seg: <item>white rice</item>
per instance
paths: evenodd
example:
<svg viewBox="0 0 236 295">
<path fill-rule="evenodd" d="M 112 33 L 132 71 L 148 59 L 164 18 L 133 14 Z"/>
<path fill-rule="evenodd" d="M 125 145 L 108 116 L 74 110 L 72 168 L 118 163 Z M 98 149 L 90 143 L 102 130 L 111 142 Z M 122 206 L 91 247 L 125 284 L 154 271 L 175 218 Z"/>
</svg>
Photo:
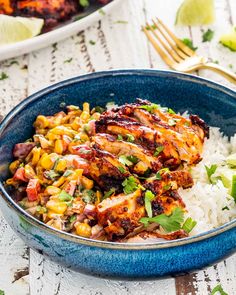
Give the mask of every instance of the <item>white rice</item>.
<svg viewBox="0 0 236 295">
<path fill-rule="evenodd" d="M 220 132 L 219 128 L 211 127 L 210 130 L 210 138 L 205 141 L 204 148 L 202 156 L 203 158 L 201 162 L 193 168 L 191 170 L 195 185 L 191 188 L 186 190 L 180 189 L 179 192 L 182 197 L 188 211 L 187 216 L 188 216 L 197 221 L 197 224 L 190 234 L 193 235 L 215 228 L 235 218 L 236 218 L 236 206 L 233 198 L 229 195 L 228 191 L 219 179 L 215 185 L 209 183 L 208 177 L 206 172 L 205 165 L 209 167 L 214 164 L 220 166 L 225 164 L 225 160 L 228 155 L 236 152 L 236 135 L 230 139 L 230 140 Z M 223 210 L 221 209 L 228 206 L 229 210 Z"/>
</svg>

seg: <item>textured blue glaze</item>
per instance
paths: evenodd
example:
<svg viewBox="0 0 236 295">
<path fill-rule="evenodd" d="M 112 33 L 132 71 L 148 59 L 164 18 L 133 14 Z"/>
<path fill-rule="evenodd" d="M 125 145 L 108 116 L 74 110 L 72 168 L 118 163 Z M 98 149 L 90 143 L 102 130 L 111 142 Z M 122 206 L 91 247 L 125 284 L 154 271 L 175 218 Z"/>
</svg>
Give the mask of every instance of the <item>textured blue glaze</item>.
<svg viewBox="0 0 236 295">
<path fill-rule="evenodd" d="M 228 136 L 236 132 L 236 93 L 229 89 L 206 80 L 183 74 L 163 71 L 141 70 L 128 70 L 126 71 L 115 71 L 92 74 L 71 79 L 49 87 L 33 95 L 14 109 L 0 125 L 0 160 L 1 182 L 6 178 L 8 164 L 12 159 L 11 152 L 14 144 L 25 140 L 32 135 L 32 124 L 38 114 L 50 115 L 61 110 L 60 103 L 83 105 L 84 100 L 94 105 L 104 106 L 108 101 L 114 101 L 119 104 L 132 101 L 137 97 L 147 99 L 181 112 L 187 110 L 191 113 L 199 114 L 210 125 L 220 127 Z M 37 221 L 26 213 L 13 202 L 1 183 L 0 188 L 3 196 L 0 200 L 1 209 L 5 218 L 18 235 L 31 247 L 53 260 L 70 268 L 87 273 L 100 276 L 134 278 L 149 278 L 189 271 L 206 266 L 236 251 L 236 222 L 233 221 L 217 229 L 196 237 L 184 239 L 177 241 L 144 245 L 118 244 L 106 242 L 96 242 L 54 230 Z"/>
</svg>

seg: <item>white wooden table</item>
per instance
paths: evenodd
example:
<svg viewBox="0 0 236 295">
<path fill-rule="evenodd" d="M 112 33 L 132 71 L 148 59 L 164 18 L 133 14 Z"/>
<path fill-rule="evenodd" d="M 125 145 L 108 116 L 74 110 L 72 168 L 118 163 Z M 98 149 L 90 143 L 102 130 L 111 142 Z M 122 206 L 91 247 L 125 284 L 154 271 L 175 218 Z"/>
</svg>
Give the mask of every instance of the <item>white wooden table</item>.
<svg viewBox="0 0 236 295">
<path fill-rule="evenodd" d="M 216 0 L 216 23 L 209 27 L 215 31 L 215 37 L 212 42 L 201 43 L 202 32 L 207 29 L 202 27 L 186 28 L 174 28 L 174 23 L 176 12 L 181 0 L 125 0 L 112 14 L 102 16 L 102 20 L 64 41 L 39 51 L 11 60 L 0 63 L 0 73 L 5 72 L 9 77 L 0 81 L 0 113 L 4 116 L 14 106 L 30 94 L 48 85 L 79 74 L 115 68 L 167 68 L 148 43 L 140 28 L 145 21 L 156 15 L 163 19 L 182 38 L 187 37 L 192 39 L 199 52 L 213 59 L 226 67 L 232 67 L 236 72 L 236 54 L 221 46 L 218 42 L 219 35 L 236 23 L 236 0 Z M 193 294 L 210 294 L 213 287 L 220 283 L 226 292 L 231 295 L 236 294 L 236 255 L 204 270 L 180 277 L 144 282 L 128 282 L 104 280 L 86 276 L 68 270 L 48 261 L 42 256 L 29 249 L 13 232 L 2 217 L 0 217 L 0 289 L 5 291 L 5 295 L 65 295 L 123 295 L 127 294 L 136 295 L 154 294 L 158 295 Z M 221 77 L 208 71 L 198 71 L 197 75 L 209 78 L 233 88 L 236 90 L 236 86 L 231 85 Z"/>
</svg>

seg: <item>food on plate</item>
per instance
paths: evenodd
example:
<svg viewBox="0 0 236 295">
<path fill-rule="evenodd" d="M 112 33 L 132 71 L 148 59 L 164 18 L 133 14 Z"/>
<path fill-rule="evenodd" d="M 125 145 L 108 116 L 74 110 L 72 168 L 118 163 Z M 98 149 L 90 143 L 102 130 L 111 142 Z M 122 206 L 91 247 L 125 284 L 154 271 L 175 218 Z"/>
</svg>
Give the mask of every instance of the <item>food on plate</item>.
<svg viewBox="0 0 236 295">
<path fill-rule="evenodd" d="M 106 109 L 97 106 L 91 110 L 89 103 L 84 103 L 82 109 L 73 105 L 65 107 L 65 110 L 51 116 L 38 115 L 34 124 L 35 133 L 31 139 L 15 145 L 13 151 L 14 160 L 9 167 L 12 177 L 6 181 L 6 186 L 16 202 L 30 214 L 53 228 L 87 238 L 119 242 L 131 242 L 140 239 L 161 239 L 170 240 L 182 238 L 216 227 L 236 217 L 236 176 L 235 136 L 228 142 L 216 128 L 209 128 L 203 120 L 196 115 L 176 114 L 173 110 L 138 98 L 136 102 L 119 106 L 108 103 Z"/>
<path fill-rule="evenodd" d="M 45 23 L 44 29 L 48 30 L 55 26 L 61 22 L 69 19 L 80 12 L 89 5 L 89 1 L 75 0 L 56 0 L 58 1 L 52 0 L 0 0 L 0 14 L 5 14 L 13 16 L 32 17 L 44 19 Z M 111 0 L 98 0 L 96 1 L 102 4 L 106 4 Z"/>
<path fill-rule="evenodd" d="M 234 27 L 230 32 L 225 34 L 221 36 L 220 41 L 224 46 L 229 48 L 232 51 L 236 51 L 236 27 Z"/>
</svg>

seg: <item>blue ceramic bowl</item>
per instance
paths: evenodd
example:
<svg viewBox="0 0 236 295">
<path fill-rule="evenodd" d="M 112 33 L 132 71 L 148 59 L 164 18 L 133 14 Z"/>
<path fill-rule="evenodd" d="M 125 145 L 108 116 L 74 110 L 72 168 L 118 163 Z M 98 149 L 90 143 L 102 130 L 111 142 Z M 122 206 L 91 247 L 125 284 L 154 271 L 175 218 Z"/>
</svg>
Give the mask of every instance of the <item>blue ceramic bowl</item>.
<svg viewBox="0 0 236 295">
<path fill-rule="evenodd" d="M 209 265 L 233 253 L 236 248 L 236 219 L 216 229 L 197 236 L 174 241 L 160 242 L 148 244 L 130 244 L 96 241 L 76 236 L 53 229 L 32 217 L 16 204 L 4 188 L 3 183 L 8 173 L 8 165 L 12 158 L 11 152 L 15 143 L 23 141 L 30 137 L 33 131 L 32 124 L 38 114 L 49 115 L 59 111 L 61 103 L 81 105 L 85 101 L 90 102 L 92 106 L 97 105 L 104 105 L 111 100 L 119 104 L 130 102 L 139 97 L 170 107 L 181 112 L 187 110 L 191 113 L 199 114 L 210 125 L 219 127 L 228 135 L 232 135 L 236 130 L 236 93 L 231 90 L 212 82 L 193 76 L 173 72 L 149 70 L 119 70 L 85 75 L 61 82 L 45 89 L 31 96 L 19 104 L 5 119 L 0 126 L 0 158 L 1 180 L 0 188 L 2 196 L 0 200 L 1 209 L 5 218 L 17 234 L 24 240 L 26 244 L 47 257 L 69 268 L 85 273 L 107 277 L 140 278 L 149 278 L 189 271 Z"/>
</svg>

